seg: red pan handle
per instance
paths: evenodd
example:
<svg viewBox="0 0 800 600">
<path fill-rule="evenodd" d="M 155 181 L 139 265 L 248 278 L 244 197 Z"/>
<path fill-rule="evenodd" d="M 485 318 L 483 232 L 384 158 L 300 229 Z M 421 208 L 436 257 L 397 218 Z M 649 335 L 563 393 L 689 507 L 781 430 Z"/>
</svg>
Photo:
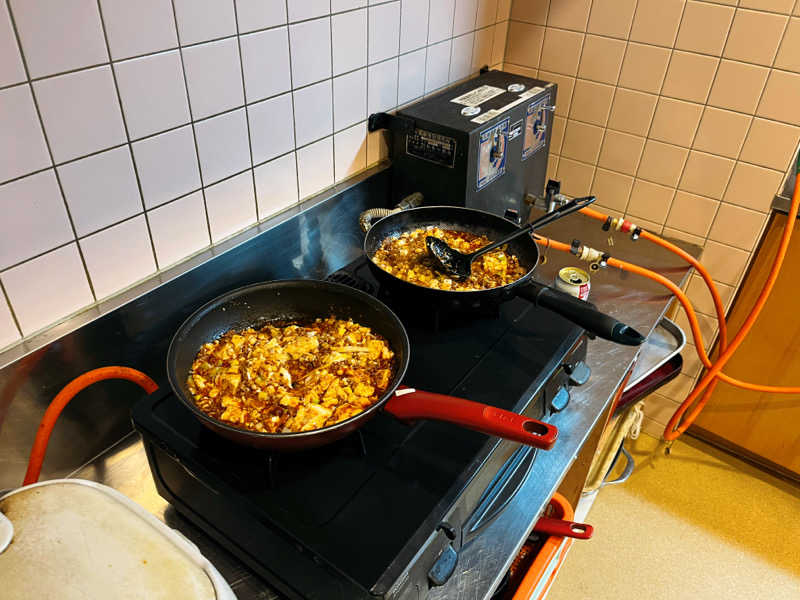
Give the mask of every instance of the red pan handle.
<svg viewBox="0 0 800 600">
<path fill-rule="evenodd" d="M 576 539 L 590 539 L 593 534 L 593 527 L 588 524 L 581 523 L 548 517 L 541 517 L 534 527 L 534 532 L 546 534 L 554 536 L 575 538 Z"/>
<path fill-rule="evenodd" d="M 487 434 L 522 443 L 545 450 L 552 448 L 558 436 L 557 428 L 549 424 L 508 411 L 484 404 L 445 395 L 400 387 L 384 406 L 385 410 L 402 420 L 433 419 L 454 423 Z"/>
</svg>

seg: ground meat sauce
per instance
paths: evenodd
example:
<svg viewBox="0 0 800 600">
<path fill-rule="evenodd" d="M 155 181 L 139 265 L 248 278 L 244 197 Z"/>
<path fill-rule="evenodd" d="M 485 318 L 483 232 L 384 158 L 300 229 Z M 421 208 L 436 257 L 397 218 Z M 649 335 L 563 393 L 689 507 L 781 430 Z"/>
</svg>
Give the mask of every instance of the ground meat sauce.
<svg viewBox="0 0 800 600">
<path fill-rule="evenodd" d="M 464 280 L 459 280 L 436 270 L 434 261 L 428 252 L 425 239 L 428 235 L 442 239 L 452 248 L 466 254 L 473 252 L 491 243 L 488 237 L 471 233 L 435 227 L 412 230 L 384 240 L 372 258 L 376 265 L 394 276 L 414 284 L 436 289 L 456 291 L 471 291 L 487 289 L 507 285 L 522 277 L 527 272 L 520 264 L 518 258 L 502 247 L 492 251 L 478 258 L 472 263 L 471 276 Z"/>
<path fill-rule="evenodd" d="M 377 401 L 388 387 L 395 368 L 394 354 L 386 340 L 365 327 L 353 322 L 330 317 L 309 323 L 271 323 L 258 330 L 252 328 L 227 332 L 216 340 L 203 345 L 192 365 L 187 383 L 196 404 L 203 412 L 229 425 L 257 432 L 281 433 L 313 430 L 339 422 L 360 413 Z"/>
</svg>

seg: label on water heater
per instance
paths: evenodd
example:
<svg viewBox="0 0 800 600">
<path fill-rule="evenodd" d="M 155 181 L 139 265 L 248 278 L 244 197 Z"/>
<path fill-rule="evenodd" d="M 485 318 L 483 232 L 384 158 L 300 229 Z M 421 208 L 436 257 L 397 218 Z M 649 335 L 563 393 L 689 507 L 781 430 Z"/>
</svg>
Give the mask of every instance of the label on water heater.
<svg viewBox="0 0 800 600">
<path fill-rule="evenodd" d="M 406 137 L 406 153 L 419 159 L 425 160 L 433 163 L 452 168 L 455 162 L 456 140 L 451 137 L 435 133 L 421 129 L 415 129 L 413 133 L 409 133 Z"/>
<path fill-rule="evenodd" d="M 506 119 L 480 133 L 479 141 L 477 173 L 477 190 L 481 189 L 505 173 L 509 124 L 510 118 Z"/>
<path fill-rule="evenodd" d="M 459 96 L 449 101 L 467 106 L 478 106 L 484 102 L 501 94 L 506 93 L 504 89 L 488 85 L 483 85 Z"/>
<path fill-rule="evenodd" d="M 549 96 L 529 105 L 526 110 L 525 129 L 522 154 L 522 160 L 525 160 L 544 146 L 546 141 L 546 117 L 547 111 L 545 108 L 548 104 L 549 100 Z"/>
</svg>

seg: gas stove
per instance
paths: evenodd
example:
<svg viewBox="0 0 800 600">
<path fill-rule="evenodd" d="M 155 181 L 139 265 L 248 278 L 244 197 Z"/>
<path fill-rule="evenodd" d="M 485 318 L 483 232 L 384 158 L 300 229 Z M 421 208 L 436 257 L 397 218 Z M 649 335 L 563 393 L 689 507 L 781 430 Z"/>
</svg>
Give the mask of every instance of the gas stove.
<svg viewBox="0 0 800 600">
<path fill-rule="evenodd" d="M 458 555 L 506 505 L 534 468 L 536 450 L 434 420 L 407 424 L 381 412 L 354 434 L 334 444 L 305 452 L 279 454 L 249 449 L 224 440 L 202 426 L 169 391 L 149 395 L 133 408 L 133 424 L 142 436 L 158 492 L 182 514 L 195 523 L 287 597 L 324 599 L 393 598 L 425 598 L 429 589 L 457 576 Z M 373 279 L 363 257 L 328 278 L 357 287 L 382 299 L 401 317 L 411 339 L 411 358 L 404 385 L 487 403 L 546 421 L 555 412 L 568 409 L 569 387 L 587 379 L 585 336 L 580 328 L 523 300 L 515 298 L 484 314 L 461 314 L 439 311 L 431 306 L 399 306 Z"/>
</svg>

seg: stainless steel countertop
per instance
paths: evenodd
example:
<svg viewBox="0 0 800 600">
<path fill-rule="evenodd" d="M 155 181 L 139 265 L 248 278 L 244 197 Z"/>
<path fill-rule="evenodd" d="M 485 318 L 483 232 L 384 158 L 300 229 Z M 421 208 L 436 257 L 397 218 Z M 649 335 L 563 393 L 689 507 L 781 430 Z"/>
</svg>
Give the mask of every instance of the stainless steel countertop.
<svg viewBox="0 0 800 600">
<path fill-rule="evenodd" d="M 461 550 L 456 573 L 445 586 L 433 589 L 428 597 L 434 599 L 483 600 L 490 597 L 522 543 L 518 536 L 508 534 L 519 531 L 521 523 L 529 533 L 537 518 L 567 472 L 640 349 L 596 339 L 589 342 L 587 361 L 592 370 L 592 377 L 583 387 L 573 389 L 569 408 L 551 419 L 559 429 L 559 438 L 553 450 L 540 453 L 529 476 L 511 503 L 484 531 L 475 541 Z M 135 432 L 72 475 L 101 482 L 118 489 L 194 541 L 230 583 L 240 600 L 279 598 L 268 585 L 242 565 L 239 561 L 184 519 L 156 493 L 142 444 Z M 649 333 L 664 315 L 671 298 L 659 284 L 613 269 L 592 273 L 590 300 L 601 309 L 645 333 Z M 674 255 L 645 241 L 633 242 L 620 234 L 613 235 L 613 247 L 608 244 L 610 234 L 602 231 L 598 222 L 579 215 L 547 226 L 541 233 L 567 243 L 577 236 L 584 242 L 618 257 L 658 271 L 680 285 L 690 270 Z M 551 283 L 559 267 L 578 264 L 570 254 L 544 250 L 549 260 L 536 271 L 540 281 Z M 696 256 L 700 248 L 687 244 L 679 244 Z"/>
</svg>

